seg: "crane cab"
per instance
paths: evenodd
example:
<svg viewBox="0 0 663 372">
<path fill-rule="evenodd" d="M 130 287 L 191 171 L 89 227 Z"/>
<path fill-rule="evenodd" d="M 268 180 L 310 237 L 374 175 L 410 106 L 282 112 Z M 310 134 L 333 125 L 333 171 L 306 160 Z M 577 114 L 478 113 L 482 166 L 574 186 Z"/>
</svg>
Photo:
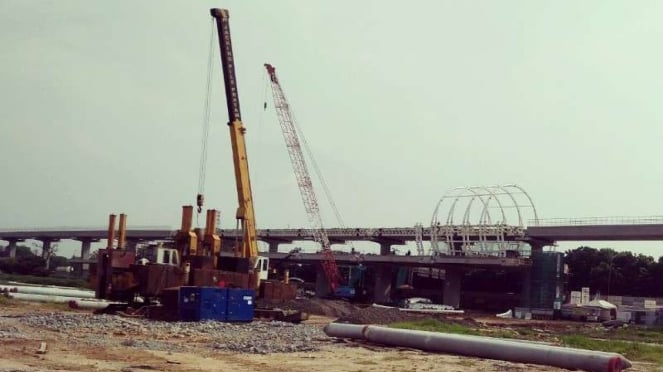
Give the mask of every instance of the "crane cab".
<svg viewBox="0 0 663 372">
<path fill-rule="evenodd" d="M 255 263 L 254 268 L 254 272 L 256 272 L 258 277 L 258 281 L 268 280 L 269 258 L 260 256 L 258 256 Z"/>
</svg>

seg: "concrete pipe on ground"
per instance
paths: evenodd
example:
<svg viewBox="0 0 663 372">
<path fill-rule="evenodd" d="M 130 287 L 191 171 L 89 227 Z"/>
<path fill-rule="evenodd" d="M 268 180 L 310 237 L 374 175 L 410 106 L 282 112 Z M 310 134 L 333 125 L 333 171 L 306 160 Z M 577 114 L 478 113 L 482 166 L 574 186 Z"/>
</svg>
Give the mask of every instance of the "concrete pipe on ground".
<svg viewBox="0 0 663 372">
<path fill-rule="evenodd" d="M 414 348 L 423 350 L 517 362 L 547 365 L 570 369 L 579 369 L 588 371 L 607 372 L 621 371 L 631 367 L 631 363 L 620 354 L 544 345 L 527 342 L 478 336 L 460 335 L 433 332 L 393 329 L 385 327 L 331 323 L 326 326 L 324 330 L 327 335 L 333 337 L 362 339 L 381 344 Z"/>
<path fill-rule="evenodd" d="M 6 286 L 0 286 L 0 291 L 14 292 L 24 294 L 49 295 L 82 298 L 94 298 L 95 296 L 94 291 L 85 290 L 69 288 L 50 287 L 40 286 L 18 286 L 14 285 L 10 286 L 4 285 Z"/>
<path fill-rule="evenodd" d="M 115 302 L 103 300 L 89 299 L 70 299 L 68 303 L 71 309 L 88 309 L 95 310 L 108 308 L 107 307 L 112 304 L 120 304 L 120 302 Z"/>
<path fill-rule="evenodd" d="M 24 301 L 46 302 L 57 303 L 65 303 L 69 302 L 72 298 L 71 297 L 51 295 L 32 294 L 20 293 L 7 293 L 6 296 L 13 299 Z"/>
</svg>

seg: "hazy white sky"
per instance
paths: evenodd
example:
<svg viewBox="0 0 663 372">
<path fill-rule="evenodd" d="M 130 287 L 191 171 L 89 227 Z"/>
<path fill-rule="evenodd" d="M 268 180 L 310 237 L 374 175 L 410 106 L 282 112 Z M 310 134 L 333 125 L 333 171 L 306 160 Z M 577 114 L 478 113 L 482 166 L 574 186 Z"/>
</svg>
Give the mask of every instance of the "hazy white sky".
<svg viewBox="0 0 663 372">
<path fill-rule="evenodd" d="M 181 205 L 195 203 L 210 24 L 209 7 L 225 7 L 229 9 L 259 228 L 305 227 L 307 222 L 276 117 L 270 107 L 263 112 L 266 82 L 263 62 L 274 63 L 299 123 L 305 132 L 347 226 L 407 226 L 429 222 L 438 198 L 455 186 L 516 183 L 530 191 L 541 217 L 558 217 L 663 215 L 659 197 L 663 178 L 659 146 L 663 133 L 661 122 L 662 2 L 544 1 L 250 1 L 45 1 L 5 0 L 0 3 L 0 179 L 0 227 L 71 226 L 104 225 L 110 212 L 129 214 L 129 225 L 178 225 Z M 208 206 L 221 209 L 224 227 L 233 227 L 236 200 L 217 45 L 215 45 L 212 121 L 206 190 Z M 660 243 L 599 244 L 656 255 L 663 254 Z M 327 207 L 324 219 L 334 225 Z"/>
</svg>

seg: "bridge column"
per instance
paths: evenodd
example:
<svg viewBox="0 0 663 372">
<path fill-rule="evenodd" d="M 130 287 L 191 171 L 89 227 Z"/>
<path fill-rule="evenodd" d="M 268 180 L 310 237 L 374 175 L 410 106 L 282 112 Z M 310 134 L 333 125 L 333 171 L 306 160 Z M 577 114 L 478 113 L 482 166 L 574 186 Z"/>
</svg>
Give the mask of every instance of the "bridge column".
<svg viewBox="0 0 663 372">
<path fill-rule="evenodd" d="M 279 244 L 281 244 L 277 241 L 269 241 L 268 243 L 268 247 L 269 253 L 278 253 Z"/>
<path fill-rule="evenodd" d="M 81 243 L 81 256 L 80 254 L 82 260 L 88 260 L 90 257 L 91 243 L 99 241 L 99 239 L 91 238 L 77 238 Z M 89 264 L 76 265 L 75 270 L 80 273 L 89 271 Z"/>
<path fill-rule="evenodd" d="M 392 268 L 388 266 L 377 266 L 375 270 L 374 298 L 375 303 L 389 303 L 391 300 L 392 276 Z"/>
<path fill-rule="evenodd" d="M 460 270 L 456 269 L 445 269 L 445 276 L 443 296 L 443 304 L 452 306 L 457 310 L 460 306 L 460 302 L 461 282 L 463 274 Z"/>
<path fill-rule="evenodd" d="M 9 243 L 5 250 L 9 252 L 9 256 L 10 258 L 14 258 L 16 257 L 17 243 L 20 240 L 16 239 L 7 239 Z"/>
<path fill-rule="evenodd" d="M 522 307 L 531 307 L 532 303 L 532 272 L 531 267 L 523 272 L 522 282 L 521 297 L 520 303 Z M 535 257 L 539 257 L 543 252 L 543 247 L 549 244 L 538 241 L 531 241 L 529 243 L 531 250 L 530 255 L 530 259 L 535 259 Z"/>
<path fill-rule="evenodd" d="M 50 265 L 50 259 L 54 252 L 52 252 L 52 243 L 55 242 L 59 241 L 59 239 L 46 238 L 38 239 L 39 240 L 41 240 L 42 244 L 42 250 L 41 257 L 45 259 L 45 269 L 49 271 Z"/>
<path fill-rule="evenodd" d="M 393 245 L 389 242 L 380 242 L 380 255 L 390 255 L 391 253 L 391 245 Z"/>
<path fill-rule="evenodd" d="M 521 307 L 529 308 L 531 305 L 531 296 L 532 298 L 531 289 L 531 269 L 528 269 L 523 272 L 522 286 L 521 293 L 521 297 L 520 301 Z"/>
<path fill-rule="evenodd" d="M 83 238 L 85 239 L 80 239 L 81 243 L 81 259 L 86 260 L 90 257 L 90 253 L 91 245 L 93 239 L 89 238 Z"/>
<path fill-rule="evenodd" d="M 330 294 L 331 292 L 330 288 L 330 284 L 321 265 L 316 265 L 317 270 L 316 271 L 316 276 L 315 289 L 316 297 L 324 297 Z"/>
</svg>

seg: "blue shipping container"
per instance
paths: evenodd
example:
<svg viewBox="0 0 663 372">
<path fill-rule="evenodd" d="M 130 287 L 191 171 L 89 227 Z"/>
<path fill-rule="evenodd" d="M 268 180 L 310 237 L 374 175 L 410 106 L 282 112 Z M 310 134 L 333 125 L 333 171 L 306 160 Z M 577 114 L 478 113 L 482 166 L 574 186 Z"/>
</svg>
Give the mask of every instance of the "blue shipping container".
<svg viewBox="0 0 663 372">
<path fill-rule="evenodd" d="M 179 320 L 186 321 L 215 320 L 226 321 L 227 303 L 227 289 L 215 287 L 181 287 L 179 293 Z"/>
<path fill-rule="evenodd" d="M 227 298 L 227 321 L 236 322 L 249 322 L 253 320 L 254 316 L 254 303 L 255 291 L 248 289 L 228 289 Z"/>
</svg>

